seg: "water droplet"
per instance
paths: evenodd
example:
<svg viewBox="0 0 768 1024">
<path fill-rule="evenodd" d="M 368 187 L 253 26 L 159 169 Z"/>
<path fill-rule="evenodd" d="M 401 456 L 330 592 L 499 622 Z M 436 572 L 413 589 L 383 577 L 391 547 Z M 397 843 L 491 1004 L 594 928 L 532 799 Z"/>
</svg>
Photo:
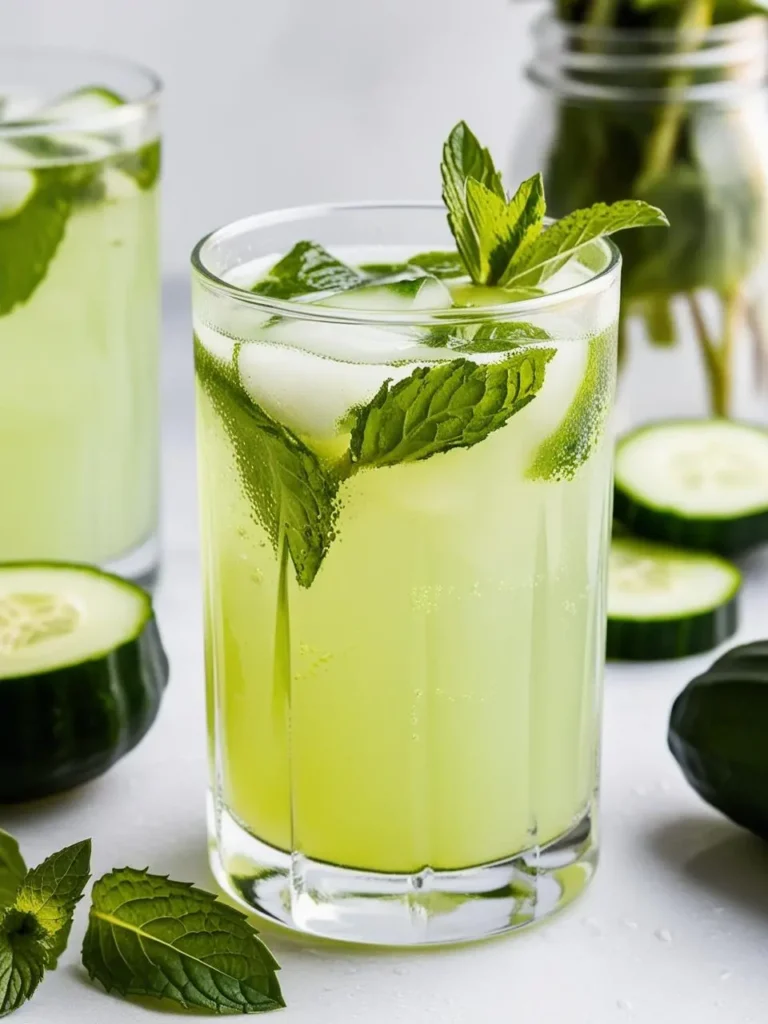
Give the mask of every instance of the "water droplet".
<svg viewBox="0 0 768 1024">
<path fill-rule="evenodd" d="M 333 986 L 329 985 L 324 985 L 323 987 L 323 991 L 326 992 L 332 992 L 333 990 Z"/>
<path fill-rule="evenodd" d="M 619 999 L 616 1004 L 618 1009 L 629 1012 L 633 1012 L 633 1006 L 631 1002 L 627 1000 L 623 999 Z"/>
<path fill-rule="evenodd" d="M 658 929 L 655 933 L 656 938 L 660 941 L 666 943 L 670 943 L 674 940 L 670 931 L 666 929 Z"/>
<path fill-rule="evenodd" d="M 603 934 L 603 930 L 599 921 L 594 918 L 586 918 L 583 923 L 586 929 L 593 935 L 598 936 Z"/>
<path fill-rule="evenodd" d="M 667 780 L 662 780 L 659 785 L 660 790 L 666 793 L 670 792 L 672 788 L 671 783 Z"/>
<path fill-rule="evenodd" d="M 625 919 L 621 922 L 625 927 L 631 930 L 637 930 L 639 926 L 637 922 L 633 920 L 629 919 Z"/>
<path fill-rule="evenodd" d="M 398 966 L 393 969 L 393 973 L 400 976 L 408 974 L 407 968 Z"/>
<path fill-rule="evenodd" d="M 647 795 L 648 791 L 647 787 L 643 785 L 638 785 L 632 788 L 633 794 L 640 797 L 643 797 Z"/>
<path fill-rule="evenodd" d="M 720 972 L 720 981 L 728 981 L 732 976 L 732 971 L 726 969 Z"/>
<path fill-rule="evenodd" d="M 717 915 L 723 914 L 725 912 L 725 908 L 721 906 L 717 906 L 713 908 L 713 913 Z"/>
<path fill-rule="evenodd" d="M 358 971 L 358 967 L 353 964 L 349 964 L 345 969 L 345 975 L 355 975 Z"/>
</svg>

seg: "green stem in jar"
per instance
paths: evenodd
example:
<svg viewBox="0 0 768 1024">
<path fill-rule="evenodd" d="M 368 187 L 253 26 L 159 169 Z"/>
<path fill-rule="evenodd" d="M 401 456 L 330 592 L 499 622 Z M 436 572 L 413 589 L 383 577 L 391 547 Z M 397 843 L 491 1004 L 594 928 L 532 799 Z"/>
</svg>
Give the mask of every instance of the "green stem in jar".
<svg viewBox="0 0 768 1024">
<path fill-rule="evenodd" d="M 668 170 L 674 158 L 687 110 L 685 101 L 679 100 L 663 106 L 645 152 L 645 159 L 636 183 L 635 192 L 639 195 L 655 184 Z M 713 24 L 715 0 L 687 0 L 682 6 L 676 28 L 679 38 L 678 54 L 694 53 Z M 667 87 L 671 93 L 680 92 L 692 83 L 692 73 L 687 70 L 679 70 L 670 76 Z"/>
</svg>

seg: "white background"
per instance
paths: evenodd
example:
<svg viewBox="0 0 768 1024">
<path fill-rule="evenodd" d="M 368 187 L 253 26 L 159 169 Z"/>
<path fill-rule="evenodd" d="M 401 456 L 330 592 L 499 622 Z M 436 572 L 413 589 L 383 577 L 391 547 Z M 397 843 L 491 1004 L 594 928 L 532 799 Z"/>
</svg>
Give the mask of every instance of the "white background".
<svg viewBox="0 0 768 1024">
<path fill-rule="evenodd" d="M 525 30 L 539 8 L 522 0 L 0 0 L 0 46 L 36 43 L 89 47 L 115 52 L 152 66 L 165 79 L 165 268 L 185 271 L 190 247 L 211 228 L 259 210 L 320 200 L 371 198 L 436 198 L 439 191 L 439 149 L 452 124 L 464 117 L 495 153 L 506 155 L 531 97 L 523 83 L 522 66 L 530 47 Z"/>
<path fill-rule="evenodd" d="M 166 79 L 165 270 L 185 275 L 188 250 L 200 235 L 219 223 L 259 209 L 320 199 L 435 195 L 438 187 L 436 154 L 450 124 L 465 116 L 496 152 L 506 154 L 531 98 L 521 74 L 532 7 L 501 0 L 29 0 L 1 0 L 2 44 L 45 42 L 110 49 L 152 64 Z M 268 936 L 283 966 L 283 986 L 290 1008 L 273 1019 L 291 1024 L 633 1024 L 764 1024 L 768 1007 L 768 854 L 764 847 L 708 810 L 687 787 L 665 747 L 669 705 L 683 685 L 711 659 L 707 657 L 659 668 L 610 669 L 606 699 L 602 866 L 588 896 L 558 921 L 524 936 L 465 949 L 407 955 L 362 953 Z M 158 597 L 158 612 L 173 666 L 172 680 L 158 723 L 141 747 L 99 782 L 58 799 L 0 812 L 0 823 L 18 835 L 30 864 L 69 842 L 93 835 L 95 875 L 126 863 L 212 886 L 206 863 L 204 828 L 204 723 L 187 300 L 183 279 L 169 291 L 164 392 L 166 569 Z M 77 952 L 86 917 L 84 906 L 62 965 L 14 1020 L 21 1024 L 120 1024 L 180 1017 L 108 998 L 84 978 Z M 749 600 L 741 640 L 766 633 L 768 558 L 750 565 Z"/>
</svg>

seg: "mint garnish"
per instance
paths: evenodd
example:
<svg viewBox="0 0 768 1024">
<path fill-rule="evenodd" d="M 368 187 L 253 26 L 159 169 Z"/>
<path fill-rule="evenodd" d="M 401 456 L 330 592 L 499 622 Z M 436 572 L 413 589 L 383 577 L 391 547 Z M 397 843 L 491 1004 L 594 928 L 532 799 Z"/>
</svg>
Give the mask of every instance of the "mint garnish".
<svg viewBox="0 0 768 1024">
<path fill-rule="evenodd" d="M 27 872 L 26 864 L 20 852 L 18 842 L 8 833 L 0 828 L 0 911 L 13 903 L 19 888 Z"/>
<path fill-rule="evenodd" d="M 250 290 L 257 294 L 282 300 L 287 300 L 318 292 L 339 291 L 364 283 L 363 275 L 338 260 L 319 244 L 311 241 L 301 241 L 292 248 L 289 253 L 276 263 L 265 277 L 255 283 Z"/>
<path fill-rule="evenodd" d="M 208 352 L 199 340 L 195 338 L 195 356 L 198 377 L 220 418 L 233 446 L 243 488 L 253 511 L 277 552 L 283 533 L 294 565 L 298 582 L 306 588 L 311 585 L 334 535 L 337 483 L 322 467 L 316 455 L 293 433 L 274 420 L 246 395 L 232 373 Z"/>
<path fill-rule="evenodd" d="M 75 909 L 89 876 L 90 841 L 83 841 L 54 854 L 37 867 L 25 873 L 11 904 L 0 911 L 0 1018 L 17 1009 L 33 995 L 46 970 L 55 968 L 58 957 L 66 945 Z M 2 841 L 6 854 L 10 847 L 6 839 Z"/>
<path fill-rule="evenodd" d="M 534 244 L 514 258 L 506 269 L 501 281 L 502 286 L 534 287 L 543 283 L 561 269 L 585 246 L 597 239 L 628 229 L 652 226 L 669 226 L 669 222 L 664 213 L 658 208 L 637 200 L 623 200 L 610 205 L 599 203 L 585 210 L 578 210 L 558 221 L 541 234 Z"/>
<path fill-rule="evenodd" d="M 452 131 L 445 145 L 442 165 L 443 195 L 448 211 L 448 221 L 467 270 L 475 284 L 526 287 L 536 286 L 549 278 L 582 248 L 597 239 L 631 227 L 669 225 L 661 210 L 639 200 L 629 200 L 611 205 L 597 204 L 590 209 L 577 211 L 547 229 L 544 224 L 546 205 L 542 178 L 538 174 L 523 183 L 511 200 L 507 200 L 498 172 L 487 149 L 483 148 L 464 122 L 460 122 Z"/>
<path fill-rule="evenodd" d="M 479 365 L 463 359 L 416 369 L 409 377 L 395 384 L 385 382 L 373 400 L 359 411 L 351 433 L 350 456 L 352 465 L 357 468 L 378 468 L 425 459 L 458 447 L 469 448 L 483 440 L 533 400 L 543 384 L 546 365 L 556 352 L 552 349 L 529 349 L 498 363 Z"/>
<path fill-rule="evenodd" d="M 273 1010 L 285 1006 L 277 977 L 279 966 L 244 915 L 205 891 L 188 884 L 129 868 L 110 872 L 94 883 L 88 927 L 82 950 L 83 963 L 91 977 L 99 982 L 111 993 L 167 999 L 187 1008 L 197 1008 L 218 1014 L 243 1014 Z"/>
</svg>

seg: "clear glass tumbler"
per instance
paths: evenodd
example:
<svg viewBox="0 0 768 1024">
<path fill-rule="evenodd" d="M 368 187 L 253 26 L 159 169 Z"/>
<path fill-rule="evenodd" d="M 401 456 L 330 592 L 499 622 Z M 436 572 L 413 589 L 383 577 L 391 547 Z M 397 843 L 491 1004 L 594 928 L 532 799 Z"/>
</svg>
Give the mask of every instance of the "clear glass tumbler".
<svg viewBox="0 0 768 1024">
<path fill-rule="evenodd" d="M 589 882 L 596 860 L 595 821 L 605 617 L 605 578 L 611 515 L 612 444 L 607 424 L 613 399 L 621 258 L 612 243 L 596 242 L 551 293 L 522 303 L 466 308 L 371 308 L 282 300 L 252 293 L 248 286 L 298 240 L 312 239 L 359 264 L 450 244 L 443 206 L 383 203 L 316 207 L 257 216 L 217 231 L 198 245 L 192 258 L 211 777 L 210 820 L 212 865 L 221 886 L 247 906 L 300 931 L 357 942 L 414 945 L 475 939 L 525 926 L 569 903 Z M 487 425 L 507 401 L 515 414 Z M 466 338 L 474 338 L 472 355 L 460 354 Z"/>
<path fill-rule="evenodd" d="M 159 266 L 158 262 L 159 82 L 151 72 L 118 59 L 54 50 L 4 51 L 0 60 L 0 477 L 4 486 L 0 507 L 0 560 L 51 559 L 99 564 L 135 578 L 151 577 L 157 560 L 158 465 Z"/>
</svg>

